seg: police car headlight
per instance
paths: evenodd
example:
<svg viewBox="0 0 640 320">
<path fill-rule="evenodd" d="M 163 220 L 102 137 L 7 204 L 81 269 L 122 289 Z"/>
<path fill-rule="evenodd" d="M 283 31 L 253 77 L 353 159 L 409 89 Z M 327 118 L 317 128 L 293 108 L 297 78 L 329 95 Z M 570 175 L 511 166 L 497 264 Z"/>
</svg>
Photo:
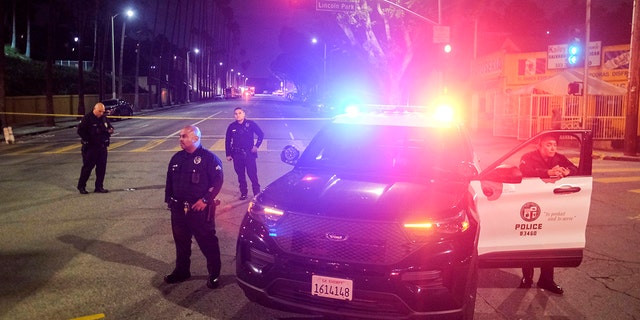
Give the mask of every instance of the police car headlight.
<svg viewBox="0 0 640 320">
<path fill-rule="evenodd" d="M 433 221 L 428 220 L 422 221 L 408 222 L 404 223 L 404 227 L 413 241 L 425 241 L 434 237 L 451 235 L 467 231 L 470 227 L 470 223 L 467 215 L 464 210 L 461 210 L 452 218 Z"/>
<path fill-rule="evenodd" d="M 280 209 L 273 207 L 261 205 L 253 201 L 249 205 L 248 211 L 251 217 L 260 221 L 268 227 L 274 227 L 277 221 L 284 215 L 284 211 Z"/>
</svg>

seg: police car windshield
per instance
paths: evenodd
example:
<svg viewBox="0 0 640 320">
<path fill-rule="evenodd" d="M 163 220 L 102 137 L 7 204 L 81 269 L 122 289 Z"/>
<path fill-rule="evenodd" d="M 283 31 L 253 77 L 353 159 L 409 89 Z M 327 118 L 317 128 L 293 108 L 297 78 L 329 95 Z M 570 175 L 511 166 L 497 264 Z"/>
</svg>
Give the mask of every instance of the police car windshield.
<svg viewBox="0 0 640 320">
<path fill-rule="evenodd" d="M 461 162 L 472 162 L 472 153 L 461 133 L 456 127 L 442 128 L 333 124 L 320 132 L 306 149 L 298 162 L 298 167 L 316 168 L 337 173 L 377 176 L 391 176 L 406 180 L 438 178 L 445 173 L 449 179 L 456 178 L 448 174 L 458 172 L 457 167 Z"/>
</svg>

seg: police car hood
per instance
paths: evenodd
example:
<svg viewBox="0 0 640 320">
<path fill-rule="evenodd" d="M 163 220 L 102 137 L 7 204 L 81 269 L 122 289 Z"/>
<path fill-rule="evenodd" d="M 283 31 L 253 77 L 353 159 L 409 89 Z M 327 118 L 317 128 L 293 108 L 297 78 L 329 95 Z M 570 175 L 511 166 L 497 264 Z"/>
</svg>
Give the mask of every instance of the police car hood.
<svg viewBox="0 0 640 320">
<path fill-rule="evenodd" d="M 326 216 L 383 220 L 396 219 L 409 216 L 417 216 L 435 218 L 445 217 L 451 214 L 451 209 L 455 208 L 468 191 L 468 184 L 461 181 L 441 180 L 432 179 L 423 181 L 394 181 L 388 178 L 358 177 L 336 174 L 311 173 L 294 170 L 281 177 L 272 183 L 258 196 L 257 200 L 261 205 L 274 206 L 287 211 Z"/>
</svg>

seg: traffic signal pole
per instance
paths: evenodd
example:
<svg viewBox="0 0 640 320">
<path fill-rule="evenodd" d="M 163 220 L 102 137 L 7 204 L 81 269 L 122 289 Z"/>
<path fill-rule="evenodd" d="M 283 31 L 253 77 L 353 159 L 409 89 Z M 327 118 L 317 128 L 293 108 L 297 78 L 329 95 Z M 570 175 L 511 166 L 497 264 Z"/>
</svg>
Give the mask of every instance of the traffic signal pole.
<svg viewBox="0 0 640 320">
<path fill-rule="evenodd" d="M 626 115 L 624 147 L 624 154 L 630 156 L 635 156 L 637 152 L 638 140 L 638 122 L 639 112 L 638 108 L 639 98 L 640 72 L 640 51 L 638 50 L 640 45 L 640 10 L 638 0 L 634 0 L 633 5 L 633 11 L 630 50 L 629 76 L 628 87 L 628 99 Z"/>
</svg>

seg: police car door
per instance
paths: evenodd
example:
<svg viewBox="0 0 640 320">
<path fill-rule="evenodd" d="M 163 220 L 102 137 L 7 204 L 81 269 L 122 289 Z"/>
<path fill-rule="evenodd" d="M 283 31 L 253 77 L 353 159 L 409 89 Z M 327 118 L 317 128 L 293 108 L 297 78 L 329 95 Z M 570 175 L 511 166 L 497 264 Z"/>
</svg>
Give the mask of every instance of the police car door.
<svg viewBox="0 0 640 320">
<path fill-rule="evenodd" d="M 481 267 L 561 266 L 566 267 L 575 267 L 581 263 L 592 190 L 592 140 L 590 131 L 558 131 L 560 138 L 558 144 L 558 152 L 566 156 L 578 167 L 578 174 L 558 179 L 548 179 L 524 177 L 520 183 L 512 176 L 522 173 L 517 169 L 522 155 L 535 149 L 535 144 L 542 133 L 527 141 L 507 154 L 485 169 L 471 185 L 476 192 L 476 201 L 480 224 L 480 232 L 478 250 Z M 511 177 L 506 177 L 505 172 L 510 172 Z"/>
</svg>

